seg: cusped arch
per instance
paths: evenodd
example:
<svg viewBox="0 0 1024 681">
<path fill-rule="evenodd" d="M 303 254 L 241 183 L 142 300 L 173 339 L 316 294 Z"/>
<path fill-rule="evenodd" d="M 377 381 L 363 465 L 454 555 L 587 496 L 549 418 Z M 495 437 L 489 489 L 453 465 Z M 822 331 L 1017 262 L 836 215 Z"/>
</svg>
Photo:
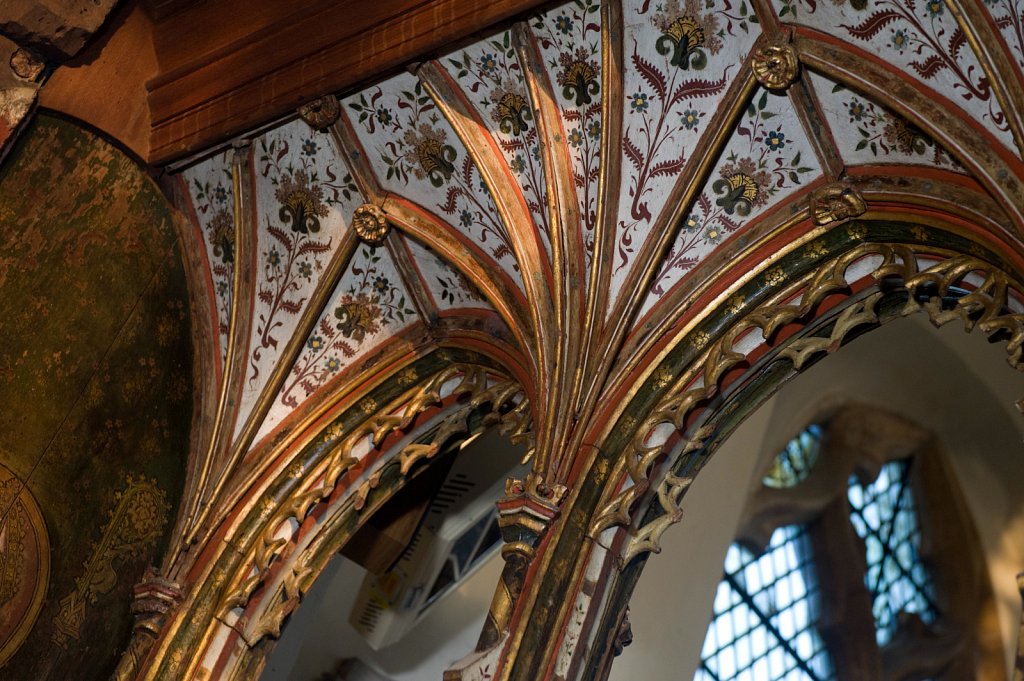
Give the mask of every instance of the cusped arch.
<svg viewBox="0 0 1024 681">
<path fill-rule="evenodd" d="M 254 678 L 264 666 L 269 640 L 278 638 L 285 620 L 329 562 L 373 512 L 400 490 L 408 479 L 422 472 L 436 456 L 494 425 L 515 441 L 531 439 L 529 403 L 521 386 L 499 363 L 475 352 L 446 347 L 396 367 L 369 389 L 348 393 L 276 454 L 275 464 L 239 498 L 204 554 L 195 561 L 187 580 L 197 585 L 163 629 L 159 646 L 148 652 L 138 635 L 133 643 L 141 647 L 123 659 L 119 678 L 133 678 L 140 670 L 146 678 Z"/>
<path fill-rule="evenodd" d="M 645 371 L 641 384 L 632 386 L 633 402 L 622 410 L 610 431 L 619 431 L 605 441 L 618 467 L 603 482 L 603 492 L 589 530 L 603 556 L 608 583 L 584 610 L 590 611 L 590 647 L 585 660 L 567 651 L 583 678 L 601 678 L 613 657 L 613 643 L 628 598 L 650 552 L 658 552 L 658 539 L 669 526 L 681 520 L 680 501 L 706 461 L 745 417 L 799 372 L 856 337 L 900 317 L 923 312 L 936 327 L 957 321 L 968 331 L 979 330 L 988 340 L 1005 342 L 1009 367 L 1021 371 L 1024 327 L 1020 257 L 1010 244 L 994 242 L 962 229 L 959 218 L 947 221 L 910 216 L 880 215 L 871 213 L 837 226 L 818 239 L 806 240 L 777 254 L 748 281 L 696 319 L 678 328 L 672 342 Z"/>
</svg>

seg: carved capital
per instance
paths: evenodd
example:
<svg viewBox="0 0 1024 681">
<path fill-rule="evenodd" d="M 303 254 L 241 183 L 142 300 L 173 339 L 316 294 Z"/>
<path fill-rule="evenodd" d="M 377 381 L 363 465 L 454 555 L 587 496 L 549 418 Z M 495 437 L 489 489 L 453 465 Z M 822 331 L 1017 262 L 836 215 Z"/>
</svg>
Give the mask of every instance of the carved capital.
<svg viewBox="0 0 1024 681">
<path fill-rule="evenodd" d="M 380 244 L 390 231 L 391 227 L 382 209 L 372 204 L 363 204 L 354 211 L 352 218 L 352 226 L 358 236 L 365 242 L 372 244 Z"/>
<path fill-rule="evenodd" d="M 866 202 L 856 188 L 844 182 L 838 182 L 827 185 L 816 190 L 810 196 L 810 209 L 815 224 L 825 225 L 861 215 L 867 210 Z"/>
<path fill-rule="evenodd" d="M 159 634 L 167 615 L 181 603 L 183 596 L 180 584 L 161 576 L 155 568 L 150 567 L 146 571 L 142 581 L 133 588 L 134 596 L 130 609 L 135 617 L 135 626 L 131 640 L 112 677 L 112 681 L 129 681 L 136 678 L 143 662 Z"/>
<path fill-rule="evenodd" d="M 133 588 L 134 598 L 131 606 L 131 610 L 136 619 L 135 629 L 145 629 L 155 636 L 159 631 L 165 615 L 176 607 L 181 601 L 183 596 L 180 584 L 160 576 L 159 572 L 153 568 L 148 568 L 141 582 Z"/>
<path fill-rule="evenodd" d="M 302 120 L 315 130 L 324 130 L 337 121 L 340 115 L 340 103 L 335 95 L 326 95 L 299 107 L 297 111 Z"/>
<path fill-rule="evenodd" d="M 755 77 L 761 85 L 771 90 L 783 90 L 789 87 L 796 80 L 799 73 L 799 63 L 795 49 L 789 43 L 776 43 L 762 46 L 755 52 L 752 63 L 752 67 Z"/>
</svg>

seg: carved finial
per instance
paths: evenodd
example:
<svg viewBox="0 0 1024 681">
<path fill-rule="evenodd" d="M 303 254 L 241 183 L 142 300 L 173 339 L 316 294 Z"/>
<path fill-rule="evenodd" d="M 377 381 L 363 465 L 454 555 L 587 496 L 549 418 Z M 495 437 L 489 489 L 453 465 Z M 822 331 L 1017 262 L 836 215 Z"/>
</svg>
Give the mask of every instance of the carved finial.
<svg viewBox="0 0 1024 681">
<path fill-rule="evenodd" d="M 861 215 L 867 210 L 866 202 L 856 188 L 844 182 L 838 182 L 827 185 L 816 190 L 811 194 L 810 203 L 810 209 L 815 224 L 824 225 Z"/>
<path fill-rule="evenodd" d="M 337 121 L 340 115 L 340 105 L 337 98 L 333 95 L 325 95 L 298 108 L 298 115 L 314 130 L 324 130 Z"/>
<path fill-rule="evenodd" d="M 370 244 L 380 244 L 389 232 L 391 227 L 383 211 L 378 206 L 371 204 L 363 204 L 353 212 L 352 225 L 359 238 Z"/>
<path fill-rule="evenodd" d="M 761 46 L 753 56 L 752 67 L 755 77 L 761 85 L 771 90 L 783 90 L 789 87 L 796 80 L 799 73 L 799 62 L 794 48 L 786 42 Z"/>
</svg>

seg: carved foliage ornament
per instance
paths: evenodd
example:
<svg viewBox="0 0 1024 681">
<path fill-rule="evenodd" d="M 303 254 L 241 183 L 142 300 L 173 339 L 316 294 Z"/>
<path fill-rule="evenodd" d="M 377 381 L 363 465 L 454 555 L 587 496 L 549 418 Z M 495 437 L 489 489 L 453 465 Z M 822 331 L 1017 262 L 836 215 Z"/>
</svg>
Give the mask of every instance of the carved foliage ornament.
<svg viewBox="0 0 1024 681">
<path fill-rule="evenodd" d="M 352 227 L 361 240 L 370 244 L 380 244 L 390 231 L 391 227 L 382 209 L 372 204 L 363 204 L 354 211 L 352 218 Z"/>
<path fill-rule="evenodd" d="M 867 210 L 866 202 L 856 188 L 846 183 L 838 182 L 827 185 L 816 190 L 811 194 L 810 201 L 811 214 L 816 225 L 825 225 L 861 215 Z"/>
<path fill-rule="evenodd" d="M 487 374 L 492 372 L 480 366 L 455 364 L 435 374 L 403 399 L 404 406 L 386 405 L 373 411 L 361 425 L 344 437 L 331 426 L 324 435 L 325 442 L 334 442 L 318 460 L 303 466 L 302 484 L 288 494 L 288 498 L 278 502 L 265 495 L 260 509 L 263 531 L 252 547 L 245 568 L 238 571 L 218 609 L 223 617 L 233 609 L 245 607 L 256 589 L 269 575 L 272 566 L 283 553 L 290 540 L 281 536 L 280 529 L 287 526 L 299 527 L 319 503 L 331 497 L 342 476 L 360 462 L 353 451 L 369 436 L 374 447 L 379 446 L 390 433 L 408 428 L 416 417 L 441 402 L 440 392 L 443 385 L 454 378 L 461 378 L 452 395 L 469 397 L 468 403 L 449 417 L 439 431 L 447 434 L 434 437 L 430 444 L 410 444 L 398 456 L 403 474 L 409 471 L 416 460 L 433 457 L 450 434 L 468 431 L 468 417 L 474 409 L 488 406 L 492 413 L 483 422 L 498 423 L 501 430 L 511 435 L 512 439 L 529 438 L 529 409 L 520 386 L 512 380 L 502 380 L 488 387 Z M 311 571 L 291 568 L 285 576 L 285 598 L 268 609 L 245 637 L 251 645 L 266 635 L 278 636 L 281 622 L 295 606 L 314 576 Z M 356 506 L 362 507 L 373 484 L 373 475 L 350 496 Z"/>
<path fill-rule="evenodd" d="M 985 262 L 969 256 L 956 256 L 920 271 L 914 252 L 909 246 L 865 243 L 820 267 L 796 286 L 790 286 L 734 325 L 702 354 L 691 373 L 684 377 L 662 399 L 634 435 L 624 453 L 625 466 L 634 484 L 607 502 L 590 528 L 591 537 L 616 524 L 628 524 L 633 506 L 651 487 L 654 461 L 663 454 L 663 445 L 650 443 L 651 433 L 667 422 L 680 432 L 693 412 L 719 392 L 719 380 L 727 371 L 748 360 L 746 355 L 736 350 L 737 341 L 753 331 L 768 339 L 781 327 L 794 323 L 812 323 L 816 306 L 827 296 L 848 288 L 846 270 L 851 264 L 869 255 L 881 256 L 881 262 L 870 275 L 876 282 L 891 277 L 903 281 L 909 297 L 901 316 L 924 311 L 936 327 L 959 319 L 968 332 L 976 326 L 989 337 L 1006 338 L 1009 365 L 1019 369 L 1024 365 L 1024 315 L 1007 312 L 1009 281 L 1006 275 Z M 816 355 L 835 352 L 849 333 L 860 326 L 880 323 L 876 306 L 883 297 L 879 291 L 847 307 L 838 316 L 828 336 L 794 337 L 777 355 L 789 359 L 797 371 Z M 683 479 L 668 471 L 659 485 L 656 496 L 664 514 L 633 532 L 622 553 L 622 565 L 644 551 L 658 552 L 661 534 L 681 518 L 680 502 L 697 470 L 691 470 Z M 970 293 L 957 299 L 952 308 L 943 307 L 944 296 L 972 273 L 983 274 L 985 280 Z M 686 439 L 679 458 L 703 448 L 714 427 L 705 423 Z M 798 305 L 781 303 L 798 288 L 804 292 Z M 704 379 L 688 389 L 697 375 Z"/>
<path fill-rule="evenodd" d="M 752 68 L 757 81 L 763 86 L 771 90 L 783 90 L 789 87 L 796 80 L 799 73 L 799 64 L 795 49 L 789 44 L 775 44 L 761 47 L 755 52 L 752 63 Z"/>
</svg>

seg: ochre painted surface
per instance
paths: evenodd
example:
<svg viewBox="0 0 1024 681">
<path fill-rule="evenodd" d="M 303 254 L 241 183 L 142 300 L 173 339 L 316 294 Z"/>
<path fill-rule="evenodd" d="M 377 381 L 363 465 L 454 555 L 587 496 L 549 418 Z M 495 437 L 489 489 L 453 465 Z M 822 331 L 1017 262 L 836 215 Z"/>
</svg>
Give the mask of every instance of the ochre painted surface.
<svg viewBox="0 0 1024 681">
<path fill-rule="evenodd" d="M 27 641 L 0 672 L 0 679 L 107 679 L 131 631 L 130 593 L 146 565 L 158 561 L 181 492 L 191 423 L 192 389 L 192 353 L 187 291 L 171 212 L 155 185 L 120 151 L 66 122 L 40 116 L 20 139 L 0 174 L 0 314 L 4 320 L 0 359 L 0 449 L 3 464 L 25 483 L 41 507 L 51 546 L 51 574 L 46 599 Z"/>
</svg>

